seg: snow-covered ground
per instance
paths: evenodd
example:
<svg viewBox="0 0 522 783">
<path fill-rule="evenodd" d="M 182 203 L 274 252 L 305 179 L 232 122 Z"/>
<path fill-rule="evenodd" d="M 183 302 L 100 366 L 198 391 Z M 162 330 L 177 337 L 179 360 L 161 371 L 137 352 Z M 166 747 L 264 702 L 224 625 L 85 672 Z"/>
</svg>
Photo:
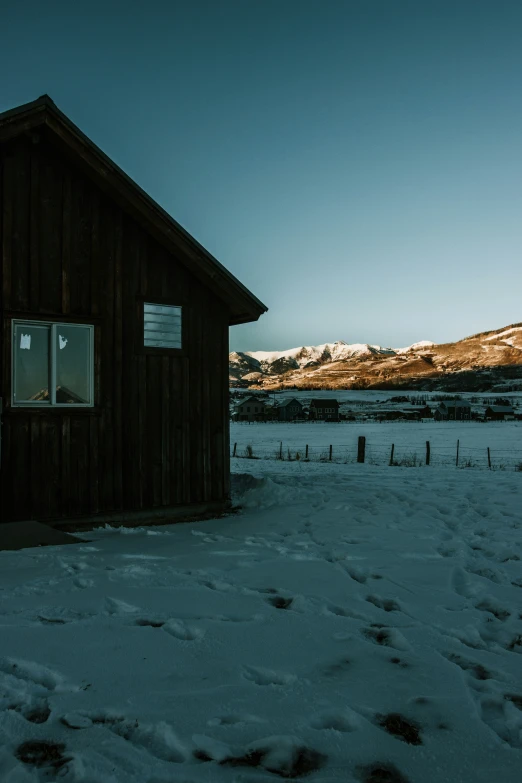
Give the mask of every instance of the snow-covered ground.
<svg viewBox="0 0 522 783">
<path fill-rule="evenodd" d="M 522 599 L 520 474 L 328 464 L 234 460 L 233 471 L 254 471 L 235 480 L 236 494 L 243 506 L 242 513 L 206 522 L 132 530 L 96 530 L 77 545 L 0 553 L 0 780 L 4 783 L 40 783 L 53 780 L 75 783 L 253 783 L 290 777 L 325 783 L 405 783 L 516 783 L 522 767 Z"/>
<path fill-rule="evenodd" d="M 247 446 L 252 446 L 254 456 L 273 459 L 279 452 L 281 442 L 283 456 L 295 458 L 297 452 L 302 460 L 308 444 L 309 459 L 314 460 L 329 456 L 329 445 L 333 447 L 333 461 L 356 462 L 358 437 L 366 436 L 366 458 L 368 462 L 383 465 L 389 462 L 391 445 L 395 443 L 394 460 L 412 462 L 415 458 L 419 465 L 424 464 L 426 452 L 426 441 L 430 441 L 430 456 L 431 466 L 456 465 L 457 440 L 459 443 L 459 466 L 464 467 L 488 468 L 488 447 L 493 468 L 511 470 L 522 466 L 522 422 L 439 422 L 428 420 L 422 422 L 351 422 L 329 423 L 320 422 L 286 423 L 231 423 L 231 448 L 237 442 L 237 454 L 244 454 Z"/>
</svg>

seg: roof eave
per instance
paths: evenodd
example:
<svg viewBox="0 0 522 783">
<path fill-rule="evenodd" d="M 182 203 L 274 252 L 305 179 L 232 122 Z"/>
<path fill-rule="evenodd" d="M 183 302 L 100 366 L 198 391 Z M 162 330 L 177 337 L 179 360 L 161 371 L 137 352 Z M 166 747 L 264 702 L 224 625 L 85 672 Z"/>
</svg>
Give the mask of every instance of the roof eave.
<svg viewBox="0 0 522 783">
<path fill-rule="evenodd" d="M 257 321 L 268 308 L 176 221 L 94 143 L 57 107 L 49 96 L 44 95 L 34 101 L 4 112 L 0 114 L 0 142 L 43 125 L 47 126 L 88 163 L 91 156 L 97 161 L 97 170 L 106 181 L 114 180 L 118 193 L 150 220 L 154 216 L 156 224 L 165 238 L 183 245 L 187 252 L 186 266 L 195 273 L 194 264 L 202 277 L 215 286 L 217 294 L 229 305 L 230 311 L 229 325 L 234 325 Z"/>
</svg>

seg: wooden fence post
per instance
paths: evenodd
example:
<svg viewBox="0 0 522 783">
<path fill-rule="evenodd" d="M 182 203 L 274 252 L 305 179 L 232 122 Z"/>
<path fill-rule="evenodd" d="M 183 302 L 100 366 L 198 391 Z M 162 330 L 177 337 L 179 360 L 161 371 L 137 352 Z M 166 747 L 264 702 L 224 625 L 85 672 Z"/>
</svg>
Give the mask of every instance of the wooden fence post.
<svg viewBox="0 0 522 783">
<path fill-rule="evenodd" d="M 305 451 L 305 459 L 308 459 L 308 454 L 309 448 L 308 444 L 306 444 Z"/>
<path fill-rule="evenodd" d="M 460 442 L 458 438 L 457 443 L 456 460 L 456 465 L 458 468 L 459 460 L 459 444 Z"/>
<path fill-rule="evenodd" d="M 282 450 L 283 444 L 284 443 L 280 442 L 279 459 L 281 460 L 283 459 Z"/>
<path fill-rule="evenodd" d="M 392 442 L 391 451 L 389 465 L 391 466 L 393 465 L 394 453 L 394 449 L 395 447 L 393 443 Z"/>
<path fill-rule="evenodd" d="M 365 450 L 366 440 L 365 436 L 358 436 L 357 463 L 365 463 Z"/>
<path fill-rule="evenodd" d="M 329 461 L 332 461 L 332 445 L 330 445 L 329 448 Z"/>
<path fill-rule="evenodd" d="M 490 449 L 491 448 L 487 447 L 488 465 L 489 469 L 491 470 L 491 456 Z"/>
<path fill-rule="evenodd" d="M 233 452 L 233 457 L 236 457 L 237 447 L 237 443 L 234 443 Z"/>
<path fill-rule="evenodd" d="M 430 442 L 428 441 L 426 441 L 426 465 L 429 466 L 430 464 Z"/>
</svg>

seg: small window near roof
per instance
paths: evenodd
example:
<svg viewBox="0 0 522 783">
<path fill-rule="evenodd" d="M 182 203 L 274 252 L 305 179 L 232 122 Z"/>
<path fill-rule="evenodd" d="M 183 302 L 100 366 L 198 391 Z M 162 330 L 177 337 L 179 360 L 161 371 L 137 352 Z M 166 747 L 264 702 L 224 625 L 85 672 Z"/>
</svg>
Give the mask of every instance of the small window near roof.
<svg viewBox="0 0 522 783">
<path fill-rule="evenodd" d="M 152 303 L 144 303 L 144 346 L 149 347 L 169 349 L 182 349 L 182 308 L 178 306 L 157 305 Z"/>
</svg>

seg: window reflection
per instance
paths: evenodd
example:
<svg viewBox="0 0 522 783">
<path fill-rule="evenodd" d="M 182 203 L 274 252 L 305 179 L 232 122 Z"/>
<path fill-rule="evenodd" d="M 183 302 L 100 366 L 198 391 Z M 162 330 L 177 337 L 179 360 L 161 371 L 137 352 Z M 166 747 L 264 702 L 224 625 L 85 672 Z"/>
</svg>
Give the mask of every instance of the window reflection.
<svg viewBox="0 0 522 783">
<path fill-rule="evenodd" d="M 56 404 L 88 404 L 90 400 L 90 330 L 81 327 L 61 324 L 56 327 Z"/>
<path fill-rule="evenodd" d="M 27 401 L 42 402 L 49 401 L 49 329 L 46 325 L 41 327 L 36 325 L 15 325 L 14 343 L 15 381 L 15 397 L 17 401 Z"/>
</svg>

